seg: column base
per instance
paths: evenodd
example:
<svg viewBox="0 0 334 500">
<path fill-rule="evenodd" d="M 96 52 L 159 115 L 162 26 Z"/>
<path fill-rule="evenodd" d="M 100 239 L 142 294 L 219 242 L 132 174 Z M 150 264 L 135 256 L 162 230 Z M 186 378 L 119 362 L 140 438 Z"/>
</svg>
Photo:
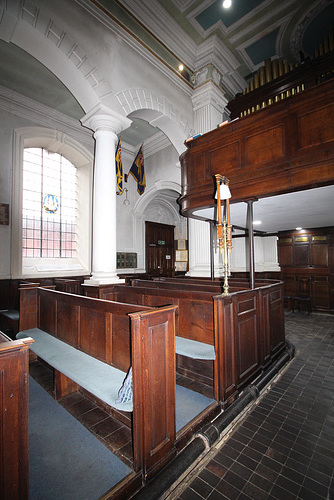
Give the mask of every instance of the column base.
<svg viewBox="0 0 334 500">
<path fill-rule="evenodd" d="M 103 273 L 93 273 L 90 279 L 84 281 L 84 284 L 91 285 L 99 285 L 116 284 L 120 284 L 125 283 L 125 279 L 120 279 L 117 275 L 113 274 Z"/>
</svg>

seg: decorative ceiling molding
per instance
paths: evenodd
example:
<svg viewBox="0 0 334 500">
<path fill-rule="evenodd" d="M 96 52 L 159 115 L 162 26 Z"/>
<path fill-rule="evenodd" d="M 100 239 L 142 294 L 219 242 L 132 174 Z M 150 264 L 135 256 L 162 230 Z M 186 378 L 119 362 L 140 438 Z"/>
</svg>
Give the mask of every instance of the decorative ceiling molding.
<svg viewBox="0 0 334 500">
<path fill-rule="evenodd" d="M 292 12 L 290 10 L 288 14 L 284 14 L 286 7 L 284 0 L 277 5 L 270 6 L 270 4 L 274 4 L 276 0 L 269 0 L 252 11 L 246 16 L 245 16 L 232 26 L 231 34 L 228 38 L 230 42 L 237 47 L 240 44 L 245 45 L 246 42 L 249 45 L 263 36 L 263 34 L 270 32 L 276 27 L 280 25 L 281 20 L 286 18 L 287 15 L 291 17 L 297 8 Z M 266 13 L 265 8 L 270 7 L 270 8 Z"/>
<path fill-rule="evenodd" d="M 173 4 L 177 6 L 178 9 L 182 12 L 183 12 L 189 8 L 193 3 L 196 3 L 195 0 L 172 0 Z"/>
<path fill-rule="evenodd" d="M 307 28 L 312 20 L 326 7 L 334 1 L 332 0 L 316 0 L 313 4 L 307 11 L 308 12 L 303 12 L 304 16 L 298 23 L 294 29 L 290 39 L 290 48 L 291 52 L 296 60 L 300 59 L 299 58 L 299 53 L 302 49 L 303 36 Z M 312 57 L 314 54 L 307 54 Z"/>
<path fill-rule="evenodd" d="M 184 65 L 192 69 L 195 63 L 194 56 L 196 53 L 196 45 L 192 38 L 181 27 L 156 0 L 146 0 L 136 3 L 131 0 L 123 0 L 124 5 L 130 9 L 145 26 L 149 26 L 152 33 L 168 47 L 178 58 Z"/>
</svg>

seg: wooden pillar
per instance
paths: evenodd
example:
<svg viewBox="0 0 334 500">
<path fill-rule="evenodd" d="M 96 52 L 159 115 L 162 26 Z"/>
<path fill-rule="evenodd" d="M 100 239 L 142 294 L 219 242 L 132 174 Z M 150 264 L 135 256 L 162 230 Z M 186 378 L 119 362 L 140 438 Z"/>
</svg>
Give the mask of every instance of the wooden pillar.
<svg viewBox="0 0 334 500">
<path fill-rule="evenodd" d="M 214 249 L 213 245 L 214 231 L 214 227 L 215 225 L 213 221 L 209 221 L 210 227 L 210 260 L 211 278 L 212 282 L 214 279 Z"/>
<path fill-rule="evenodd" d="M 255 277 L 254 254 L 254 242 L 253 219 L 253 204 L 254 200 L 247 200 L 247 220 L 248 242 L 248 256 L 249 262 L 250 284 L 250 288 L 253 289 L 255 288 Z"/>
</svg>

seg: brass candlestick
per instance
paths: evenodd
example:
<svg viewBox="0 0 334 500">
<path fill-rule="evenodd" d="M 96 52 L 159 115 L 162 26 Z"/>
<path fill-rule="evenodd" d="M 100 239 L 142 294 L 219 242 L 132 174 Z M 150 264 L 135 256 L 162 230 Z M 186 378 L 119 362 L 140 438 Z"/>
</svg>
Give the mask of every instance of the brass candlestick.
<svg viewBox="0 0 334 500">
<path fill-rule="evenodd" d="M 231 195 L 229 188 L 229 181 L 226 177 L 216 174 L 217 193 L 216 194 L 218 206 L 218 241 L 220 252 L 224 254 L 224 277 L 223 296 L 229 295 L 228 275 L 229 269 L 229 256 L 232 246 L 232 228 L 230 222 L 230 212 L 229 199 Z M 226 204 L 226 210 L 227 222 L 225 216 L 224 216 L 222 224 L 221 203 L 223 200 Z"/>
</svg>

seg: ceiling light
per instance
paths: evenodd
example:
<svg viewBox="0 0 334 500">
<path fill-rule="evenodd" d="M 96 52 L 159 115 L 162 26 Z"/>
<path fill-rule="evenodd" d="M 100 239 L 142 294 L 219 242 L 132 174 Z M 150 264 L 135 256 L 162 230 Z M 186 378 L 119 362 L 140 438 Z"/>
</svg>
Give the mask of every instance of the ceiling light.
<svg viewBox="0 0 334 500">
<path fill-rule="evenodd" d="M 225 8 L 230 8 L 232 4 L 232 0 L 224 0 L 222 6 Z"/>
<path fill-rule="evenodd" d="M 258 220 L 254 220 L 256 221 L 253 221 L 253 225 L 258 225 L 262 224 L 262 221 Z"/>
<path fill-rule="evenodd" d="M 302 230 L 302 227 L 296 227 L 297 232 L 298 231 Z"/>
<path fill-rule="evenodd" d="M 183 64 L 179 64 L 178 68 L 180 72 L 181 71 L 182 72 L 184 68 L 184 65 Z"/>
</svg>

